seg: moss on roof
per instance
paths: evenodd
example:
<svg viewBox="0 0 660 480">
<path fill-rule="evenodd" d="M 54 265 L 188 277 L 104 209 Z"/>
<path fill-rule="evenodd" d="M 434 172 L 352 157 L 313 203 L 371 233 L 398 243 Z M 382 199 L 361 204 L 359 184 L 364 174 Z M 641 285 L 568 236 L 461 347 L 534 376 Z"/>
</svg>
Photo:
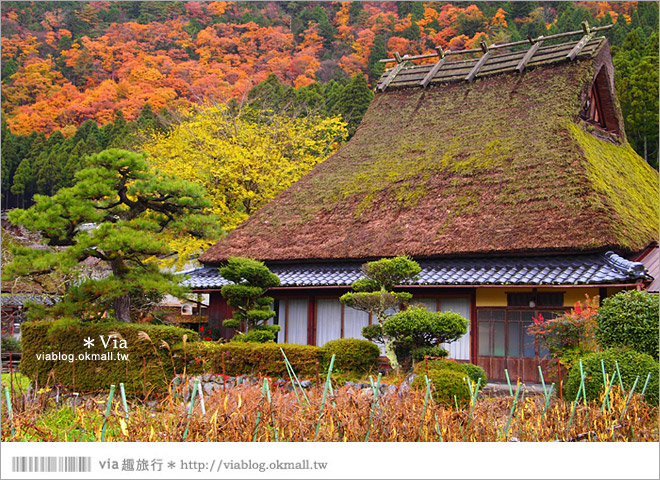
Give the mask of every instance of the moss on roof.
<svg viewBox="0 0 660 480">
<path fill-rule="evenodd" d="M 398 89 L 377 94 L 351 141 L 210 249 L 200 259 L 210 264 L 234 255 L 244 255 L 264 260 L 361 259 L 405 254 L 422 257 L 500 253 L 578 252 L 612 248 L 622 252 L 639 250 L 658 236 L 658 176 L 625 142 L 619 145 L 595 138 L 577 118 L 583 96 L 594 77 L 596 66 L 591 59 L 530 70 L 521 76 L 508 74 L 486 77 L 472 84 L 456 83 L 421 89 Z"/>
</svg>

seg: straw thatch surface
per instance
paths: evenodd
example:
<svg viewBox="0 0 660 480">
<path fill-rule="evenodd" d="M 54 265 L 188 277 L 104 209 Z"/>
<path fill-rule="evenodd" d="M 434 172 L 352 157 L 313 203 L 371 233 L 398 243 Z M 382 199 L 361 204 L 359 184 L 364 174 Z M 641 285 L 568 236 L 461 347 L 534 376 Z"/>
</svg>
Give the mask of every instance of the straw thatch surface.
<svg viewBox="0 0 660 480">
<path fill-rule="evenodd" d="M 216 263 L 236 254 L 266 260 L 365 259 L 405 254 L 420 258 L 453 255 L 593 251 L 613 249 L 621 253 L 639 251 L 658 236 L 658 175 L 632 150 L 623 137 L 602 141 L 602 135 L 576 117 L 592 80 L 602 64 L 612 72 L 607 42 L 592 58 L 533 69 L 523 75 L 507 74 L 486 77 L 471 84 L 453 83 L 428 88 L 394 89 L 376 95 L 356 134 L 349 143 L 208 250 L 200 259 L 206 263 Z"/>
</svg>

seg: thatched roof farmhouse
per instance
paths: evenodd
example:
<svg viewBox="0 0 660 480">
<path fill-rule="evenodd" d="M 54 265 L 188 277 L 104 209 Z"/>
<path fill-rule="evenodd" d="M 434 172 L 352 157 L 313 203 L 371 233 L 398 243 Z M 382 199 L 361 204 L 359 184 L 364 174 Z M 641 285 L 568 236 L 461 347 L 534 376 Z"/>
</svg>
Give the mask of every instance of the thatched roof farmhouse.
<svg viewBox="0 0 660 480">
<path fill-rule="evenodd" d="M 454 358 L 483 365 L 491 378 L 501 378 L 504 370 L 526 380 L 534 380 L 541 353 L 523 330 L 534 314 L 563 310 L 587 294 L 607 296 L 622 288 L 644 287 L 653 279 L 641 264 L 627 260 L 653 246 L 658 238 L 658 174 L 628 145 L 614 87 L 614 71 L 607 40 L 587 28 L 581 39 L 558 45 L 544 45 L 544 39 L 531 40 L 520 52 L 493 46 L 459 55 L 439 50 L 432 63 L 414 64 L 416 60 L 429 60 L 429 56 L 395 58 L 396 66 L 385 73 L 378 83 L 377 92 L 355 136 L 337 152 L 205 252 L 200 259 L 204 266 L 193 272 L 186 282 L 198 291 L 211 292 L 210 322 L 221 322 L 229 313 L 218 291 L 224 282 L 216 268 L 230 256 L 247 256 L 265 261 L 282 280 L 282 287 L 276 290 L 280 342 L 322 344 L 333 338 L 359 336 L 361 327 L 373 320 L 338 303 L 338 298 L 360 274 L 360 265 L 367 260 L 406 254 L 418 259 L 423 270 L 417 282 L 405 288 L 430 309 L 458 311 L 470 320 L 470 333 L 449 348 Z"/>
</svg>

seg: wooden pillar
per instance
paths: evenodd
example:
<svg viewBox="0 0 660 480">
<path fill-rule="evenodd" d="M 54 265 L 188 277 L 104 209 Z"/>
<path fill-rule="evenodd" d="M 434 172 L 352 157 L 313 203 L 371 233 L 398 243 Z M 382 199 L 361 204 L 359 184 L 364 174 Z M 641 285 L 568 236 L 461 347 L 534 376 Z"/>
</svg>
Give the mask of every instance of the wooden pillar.
<svg viewBox="0 0 660 480">
<path fill-rule="evenodd" d="M 307 341 L 308 345 L 316 345 L 316 300 L 315 296 L 310 296 L 308 300 L 308 336 Z"/>
</svg>

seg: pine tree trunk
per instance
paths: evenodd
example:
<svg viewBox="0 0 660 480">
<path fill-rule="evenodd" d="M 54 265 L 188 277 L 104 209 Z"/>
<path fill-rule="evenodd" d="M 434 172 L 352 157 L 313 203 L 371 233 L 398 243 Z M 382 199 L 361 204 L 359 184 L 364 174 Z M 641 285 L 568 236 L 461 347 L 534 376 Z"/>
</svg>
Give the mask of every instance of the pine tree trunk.
<svg viewBox="0 0 660 480">
<path fill-rule="evenodd" d="M 401 365 L 399 364 L 397 356 L 394 350 L 394 346 L 390 339 L 385 339 L 385 349 L 386 357 L 388 360 L 391 367 L 399 374 Z"/>
<path fill-rule="evenodd" d="M 130 310 L 130 297 L 127 293 L 114 300 L 113 304 L 116 320 L 121 322 L 131 323 Z M 127 272 L 128 270 L 126 266 L 121 258 L 115 258 L 109 262 L 113 272 L 113 275 L 121 279 Z"/>
<path fill-rule="evenodd" d="M 116 320 L 122 322 L 131 323 L 130 310 L 130 295 L 124 295 L 119 297 L 114 300 L 114 308 Z"/>
</svg>

